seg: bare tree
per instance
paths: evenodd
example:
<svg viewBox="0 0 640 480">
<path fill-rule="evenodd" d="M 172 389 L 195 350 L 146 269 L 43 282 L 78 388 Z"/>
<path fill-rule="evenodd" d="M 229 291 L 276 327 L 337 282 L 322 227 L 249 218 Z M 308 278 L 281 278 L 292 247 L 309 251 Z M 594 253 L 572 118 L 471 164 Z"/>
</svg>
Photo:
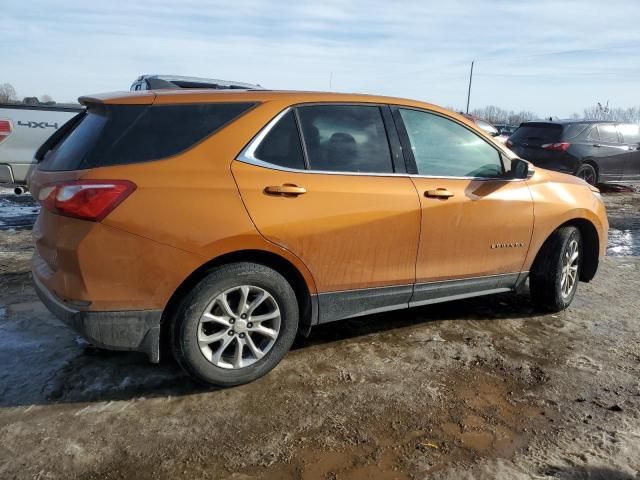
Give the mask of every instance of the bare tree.
<svg viewBox="0 0 640 480">
<path fill-rule="evenodd" d="M 53 99 L 50 95 L 46 94 L 44 94 L 40 97 L 42 103 L 55 103 Z"/>
<path fill-rule="evenodd" d="M 16 92 L 13 86 L 9 83 L 5 83 L 0 86 L 0 103 L 8 103 L 16 100 Z"/>
<path fill-rule="evenodd" d="M 619 107 L 613 108 L 609 107 L 608 102 L 603 106 L 599 101 L 597 104 L 586 108 L 583 111 L 583 118 L 590 120 L 607 120 L 615 122 L 634 123 L 640 124 L 640 106 L 624 108 Z"/>
<path fill-rule="evenodd" d="M 516 112 L 512 110 L 506 110 L 496 106 L 491 105 L 484 107 L 475 109 L 471 112 L 473 115 L 495 124 L 504 124 L 517 125 L 523 122 L 531 120 L 538 116 L 532 112 L 524 111 Z"/>
</svg>

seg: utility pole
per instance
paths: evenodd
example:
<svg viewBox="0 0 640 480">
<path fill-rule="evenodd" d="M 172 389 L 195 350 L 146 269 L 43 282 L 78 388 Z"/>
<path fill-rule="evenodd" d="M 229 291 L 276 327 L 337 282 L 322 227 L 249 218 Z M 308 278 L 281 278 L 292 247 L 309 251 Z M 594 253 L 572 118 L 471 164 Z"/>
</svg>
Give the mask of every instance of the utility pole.
<svg viewBox="0 0 640 480">
<path fill-rule="evenodd" d="M 469 81 L 468 90 L 468 94 L 466 112 L 468 115 L 469 111 L 470 98 L 473 73 L 475 59 L 471 63 L 471 67 Z"/>
</svg>

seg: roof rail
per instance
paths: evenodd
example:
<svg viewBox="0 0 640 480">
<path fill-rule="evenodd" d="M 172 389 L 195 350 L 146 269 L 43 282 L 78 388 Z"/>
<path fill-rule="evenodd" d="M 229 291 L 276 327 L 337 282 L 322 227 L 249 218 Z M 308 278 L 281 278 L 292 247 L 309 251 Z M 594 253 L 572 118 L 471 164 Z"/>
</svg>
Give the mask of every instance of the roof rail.
<svg viewBox="0 0 640 480">
<path fill-rule="evenodd" d="M 260 85 L 254 84 L 216 79 L 170 75 L 162 75 L 155 74 L 151 75 L 141 75 L 133 83 L 129 89 L 133 91 L 138 90 L 177 89 L 201 88 L 212 89 L 235 90 L 264 90 Z"/>
</svg>

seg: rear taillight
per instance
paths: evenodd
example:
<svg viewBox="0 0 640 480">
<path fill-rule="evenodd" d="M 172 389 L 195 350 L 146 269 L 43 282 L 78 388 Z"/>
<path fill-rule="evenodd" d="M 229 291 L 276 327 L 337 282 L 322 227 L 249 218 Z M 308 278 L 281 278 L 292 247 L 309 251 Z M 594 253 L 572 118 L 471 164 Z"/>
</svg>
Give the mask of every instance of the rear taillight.
<svg viewBox="0 0 640 480">
<path fill-rule="evenodd" d="M 570 143 L 563 142 L 561 143 L 555 143 L 543 144 L 542 147 L 543 149 L 553 151 L 557 151 L 566 152 L 570 145 Z"/>
<path fill-rule="evenodd" d="M 511 148 L 513 146 L 513 142 L 509 139 L 507 139 L 506 144 L 507 147 Z"/>
<path fill-rule="evenodd" d="M 8 120 L 0 120 L 0 143 L 2 143 L 12 132 L 12 125 L 10 121 Z"/>
<path fill-rule="evenodd" d="M 124 180 L 80 180 L 43 186 L 39 193 L 38 198 L 47 209 L 57 214 L 92 221 L 101 221 L 134 191 L 136 187 L 134 183 Z"/>
</svg>

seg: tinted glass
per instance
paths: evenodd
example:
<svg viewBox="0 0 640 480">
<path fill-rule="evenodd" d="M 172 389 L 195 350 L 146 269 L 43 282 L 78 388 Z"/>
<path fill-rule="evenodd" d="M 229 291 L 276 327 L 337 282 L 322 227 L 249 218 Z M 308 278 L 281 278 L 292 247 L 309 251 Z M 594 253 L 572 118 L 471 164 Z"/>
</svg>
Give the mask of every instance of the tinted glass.
<svg viewBox="0 0 640 480">
<path fill-rule="evenodd" d="M 617 143 L 619 142 L 617 131 L 615 125 L 609 124 L 602 124 L 597 126 L 597 130 L 599 135 L 599 139 L 604 142 L 608 142 Z"/>
<path fill-rule="evenodd" d="M 307 106 L 298 108 L 299 115 L 310 167 L 313 170 L 376 173 L 393 172 L 389 146 L 383 121 L 379 108 L 374 106 L 327 105 L 325 106 Z"/>
<path fill-rule="evenodd" d="M 620 132 L 622 135 L 624 143 L 640 143 L 640 126 L 633 124 L 624 124 L 618 126 Z"/>
<path fill-rule="evenodd" d="M 464 127 L 452 121 L 437 115 L 419 111 L 406 109 L 399 109 L 411 144 L 411 148 L 417 165 L 419 175 L 493 178 L 501 176 L 503 172 L 502 164 L 498 151 L 478 135 Z"/>
<path fill-rule="evenodd" d="M 302 148 L 296 123 L 293 112 L 289 111 L 286 115 L 281 118 L 275 127 L 273 127 L 257 149 L 255 154 L 256 158 L 272 164 L 295 169 L 304 169 L 305 167 Z"/>
<path fill-rule="evenodd" d="M 65 135 L 60 142 L 45 156 L 39 168 L 51 171 L 84 169 L 104 166 L 142 162 L 165 158 L 184 151 L 221 128 L 251 107 L 252 103 L 177 105 L 149 106 L 145 105 L 91 105 L 79 123 Z"/>
<path fill-rule="evenodd" d="M 562 136 L 562 125 L 549 123 L 524 123 L 510 136 L 510 140 L 514 143 L 520 144 L 524 143 L 536 145 L 540 145 L 550 143 L 555 143 L 560 141 Z"/>
</svg>

